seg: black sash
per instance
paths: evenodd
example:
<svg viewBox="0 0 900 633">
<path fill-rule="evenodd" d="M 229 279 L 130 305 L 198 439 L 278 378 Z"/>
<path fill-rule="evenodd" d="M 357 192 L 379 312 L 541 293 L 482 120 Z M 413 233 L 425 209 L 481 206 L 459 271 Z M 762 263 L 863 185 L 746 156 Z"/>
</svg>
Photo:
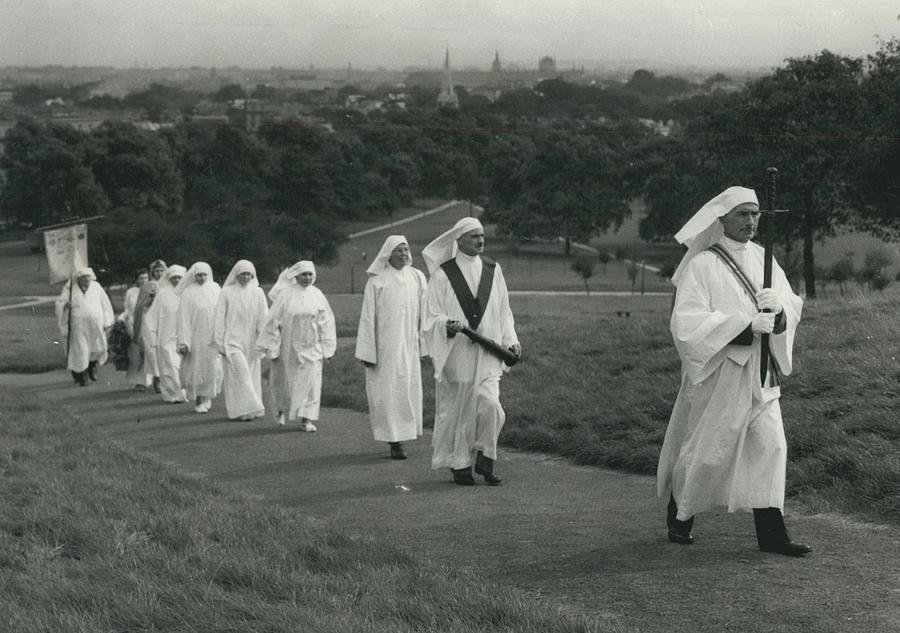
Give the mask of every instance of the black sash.
<svg viewBox="0 0 900 633">
<path fill-rule="evenodd" d="M 710 246 L 707 250 L 714 252 L 733 274 L 741 286 L 757 307 L 756 295 L 757 289 L 747 274 L 740 265 L 723 246 L 717 243 Z M 777 385 L 780 383 L 780 368 L 773 354 L 769 353 L 768 358 L 774 384 Z"/>
<path fill-rule="evenodd" d="M 477 291 L 477 297 L 473 295 L 454 258 L 445 262 L 441 266 L 448 278 L 470 327 L 474 330 L 478 328 L 491 293 L 494 272 L 496 265 L 494 261 L 482 256 L 483 268 Z"/>
</svg>

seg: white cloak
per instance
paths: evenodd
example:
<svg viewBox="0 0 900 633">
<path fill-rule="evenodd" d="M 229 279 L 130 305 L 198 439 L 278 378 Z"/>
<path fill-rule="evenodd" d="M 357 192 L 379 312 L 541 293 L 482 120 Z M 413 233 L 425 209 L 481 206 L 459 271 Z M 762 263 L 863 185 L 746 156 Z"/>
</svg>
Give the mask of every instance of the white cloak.
<svg viewBox="0 0 900 633">
<path fill-rule="evenodd" d="M 224 378 L 223 387 L 227 416 L 232 419 L 247 416 L 259 417 L 265 414 L 262 398 L 260 357 L 255 345 L 266 319 L 268 306 L 263 290 L 257 286 L 242 286 L 238 284 L 229 284 L 220 292 L 214 314 L 214 337 L 217 350 L 223 357 Z"/>
<path fill-rule="evenodd" d="M 698 512 L 724 506 L 730 511 L 772 507 L 782 508 L 785 488 L 786 446 L 779 403 L 780 387 L 760 385 L 760 336 L 754 333 L 752 346 L 736 345 L 729 343 L 749 325 L 758 308 L 717 254 L 705 250 L 691 260 L 679 280 L 670 325 L 676 348 L 682 360 L 682 384 L 671 415 L 660 457 L 657 476 L 658 493 L 662 498 L 672 493 L 678 506 L 678 520 L 686 520 Z M 773 286 L 782 302 L 787 327 L 782 333 L 770 335 L 770 350 L 783 375 L 791 374 L 793 342 L 802 307 L 802 299 L 794 293 L 777 261 L 773 267 Z M 742 250 L 740 243 L 723 238 L 721 242 L 730 250 L 758 289 L 762 287 L 764 249 L 751 242 Z"/>
<path fill-rule="evenodd" d="M 422 388 L 420 354 L 424 347 L 420 332 L 420 319 L 423 309 L 426 281 L 423 272 L 409 266 L 397 270 L 389 265 L 367 280 L 359 324 L 355 357 L 376 366 L 366 369 L 366 391 L 373 436 L 376 441 L 395 442 L 417 439 L 422 433 Z"/>
<path fill-rule="evenodd" d="M 159 373 L 159 382 L 162 398 L 168 402 L 183 402 L 185 398 L 180 379 L 181 356 L 177 352 L 177 336 L 178 312 L 181 299 L 167 280 L 161 286 L 152 303 L 143 315 L 142 326 L 145 358 L 156 358 L 155 365 Z"/>
<path fill-rule="evenodd" d="M 191 401 L 198 397 L 215 398 L 221 389 L 222 379 L 222 364 L 214 342 L 213 316 L 220 291 L 220 285 L 210 279 L 203 284 L 191 283 L 183 289 L 178 314 L 178 346 L 186 345 L 189 350 L 182 360 L 180 373 L 181 383 Z M 182 279 L 186 278 L 192 273 L 188 271 Z"/>
<path fill-rule="evenodd" d="M 102 365 L 107 359 L 107 339 L 105 330 L 115 323 L 115 315 L 107 294 L 100 284 L 92 279 L 86 291 L 82 291 L 75 280 L 66 283 L 56 301 L 55 308 L 59 328 L 63 337 L 69 337 L 67 367 L 70 371 L 81 372 L 86 370 L 90 362 L 95 361 Z M 69 308 L 65 305 L 70 301 L 69 293 L 70 283 L 72 288 L 71 297 L 71 337 L 69 330 Z"/>
<path fill-rule="evenodd" d="M 475 452 L 479 450 L 490 459 L 497 458 L 497 439 L 506 418 L 499 401 L 499 383 L 502 373 L 509 370 L 500 360 L 462 334 L 449 338 L 446 331 L 447 320 L 455 320 L 467 325 L 463 310 L 443 269 L 435 268 L 427 287 L 423 325 L 426 342 L 434 364 L 436 387 L 436 411 L 433 438 L 432 468 L 464 468 L 472 464 Z M 513 316 L 509 306 L 507 288 L 501 267 L 496 264 L 490 296 L 477 332 L 507 347 L 518 343 Z M 480 256 L 470 257 L 458 252 L 455 259 L 475 296 L 482 266 Z"/>
<path fill-rule="evenodd" d="M 270 311 L 264 328 L 257 342 L 257 347 L 264 349 L 273 360 L 270 372 L 270 382 L 274 411 L 286 413 L 289 420 L 300 418 L 314 421 L 319 419 L 323 360 L 332 357 L 336 350 L 336 327 L 333 313 L 327 300 L 320 290 L 311 285 L 305 288 L 298 284 L 292 284 L 281 291 Z"/>
</svg>

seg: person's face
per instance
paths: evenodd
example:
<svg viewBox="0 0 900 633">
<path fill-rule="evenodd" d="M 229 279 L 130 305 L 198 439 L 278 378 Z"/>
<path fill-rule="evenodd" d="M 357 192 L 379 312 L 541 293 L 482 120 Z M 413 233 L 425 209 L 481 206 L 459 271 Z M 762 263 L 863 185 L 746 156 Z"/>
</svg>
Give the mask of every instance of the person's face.
<svg viewBox="0 0 900 633">
<path fill-rule="evenodd" d="M 91 281 L 90 276 L 84 275 L 77 278 L 77 283 L 83 292 L 86 291 Z"/>
<path fill-rule="evenodd" d="M 169 280 L 170 284 L 174 287 L 176 287 L 182 278 L 182 276 L 178 275 L 174 275 L 169 278 Z"/>
<path fill-rule="evenodd" d="M 389 264 L 396 269 L 402 269 L 410 260 L 410 250 L 408 245 L 404 243 L 399 245 L 393 249 L 388 259 Z"/>
<path fill-rule="evenodd" d="M 161 266 L 162 265 L 158 265 L 153 267 L 151 271 L 151 275 L 152 279 L 157 280 L 161 278 L 165 271 L 165 267 Z"/>
<path fill-rule="evenodd" d="M 146 283 L 149 281 L 149 277 L 148 273 L 143 272 L 137 275 L 136 284 L 138 288 L 142 287 Z"/>
<path fill-rule="evenodd" d="M 758 205 L 751 203 L 742 203 L 733 209 L 727 214 L 719 219 L 723 226 L 724 234 L 731 239 L 737 241 L 746 243 L 753 238 L 756 232 L 760 215 L 760 211 Z"/>
<path fill-rule="evenodd" d="M 199 271 L 194 274 L 194 280 L 198 285 L 202 285 L 206 282 L 208 275 L 205 271 Z"/>
<path fill-rule="evenodd" d="M 484 249 L 484 233 L 483 229 L 475 229 L 462 235 L 457 241 L 458 247 L 461 252 L 467 255 L 472 256 L 482 253 Z"/>
<path fill-rule="evenodd" d="M 246 271 L 238 274 L 236 277 L 237 280 L 241 286 L 246 286 L 250 281 L 253 277 L 253 272 Z"/>
<path fill-rule="evenodd" d="M 296 278 L 300 286 L 306 287 L 312 284 L 314 276 L 312 272 L 307 271 L 305 272 L 301 272 Z"/>
</svg>

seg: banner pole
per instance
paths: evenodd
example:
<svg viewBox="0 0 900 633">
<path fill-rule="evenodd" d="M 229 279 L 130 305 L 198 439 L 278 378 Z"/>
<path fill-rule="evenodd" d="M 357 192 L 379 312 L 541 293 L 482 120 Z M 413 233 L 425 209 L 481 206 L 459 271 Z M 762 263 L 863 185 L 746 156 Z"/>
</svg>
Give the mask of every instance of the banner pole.
<svg viewBox="0 0 900 633">
<path fill-rule="evenodd" d="M 68 369 L 69 354 L 70 350 L 71 332 L 72 310 L 72 280 L 70 276 L 69 284 L 67 324 L 66 347 L 66 366 Z"/>
</svg>

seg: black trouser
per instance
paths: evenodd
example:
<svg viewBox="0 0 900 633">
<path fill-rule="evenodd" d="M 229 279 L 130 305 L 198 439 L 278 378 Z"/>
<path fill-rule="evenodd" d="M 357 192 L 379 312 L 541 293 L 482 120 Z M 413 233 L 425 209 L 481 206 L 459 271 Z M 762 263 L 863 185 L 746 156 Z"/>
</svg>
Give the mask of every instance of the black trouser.
<svg viewBox="0 0 900 633">
<path fill-rule="evenodd" d="M 678 508 L 675 500 L 673 494 L 670 493 L 670 498 L 667 510 L 667 527 L 682 533 L 689 533 L 692 529 L 694 521 L 694 517 L 693 516 L 684 521 L 678 520 L 677 515 Z"/>
<path fill-rule="evenodd" d="M 758 544 L 761 549 L 765 549 L 785 543 L 789 541 L 781 510 L 770 506 L 769 508 L 753 508 L 753 514 Z M 681 521 L 677 519 L 677 505 L 671 493 L 667 511 L 667 527 L 672 528 L 684 533 L 688 533 L 693 529 L 694 517 Z"/>
<path fill-rule="evenodd" d="M 770 507 L 768 508 L 755 508 L 753 511 L 758 544 L 761 549 L 768 549 L 786 543 L 790 540 L 786 531 L 782 513 L 779 508 Z"/>
</svg>

